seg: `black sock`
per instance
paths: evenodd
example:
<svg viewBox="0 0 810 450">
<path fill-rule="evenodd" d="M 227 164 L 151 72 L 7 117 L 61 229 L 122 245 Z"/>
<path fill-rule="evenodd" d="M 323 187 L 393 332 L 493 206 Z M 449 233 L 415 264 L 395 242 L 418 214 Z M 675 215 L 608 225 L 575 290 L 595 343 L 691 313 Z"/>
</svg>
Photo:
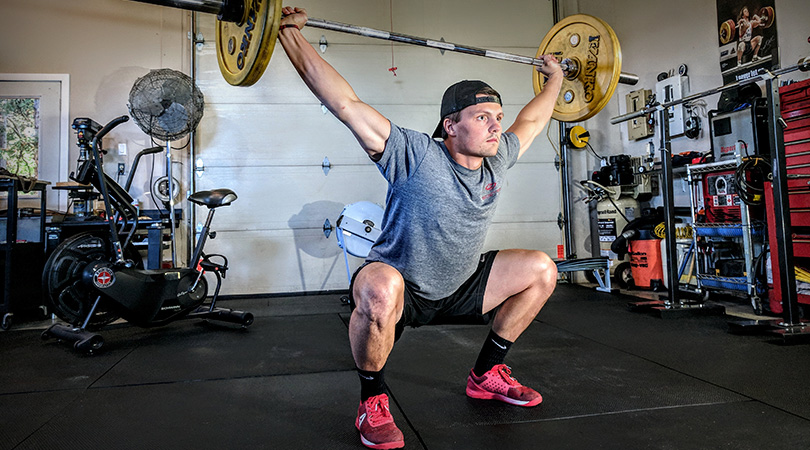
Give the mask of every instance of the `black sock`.
<svg viewBox="0 0 810 450">
<path fill-rule="evenodd" d="M 361 387 L 361 401 L 364 401 L 371 397 L 384 393 L 385 388 L 384 373 L 384 367 L 379 371 L 367 371 L 357 368 L 358 375 L 360 379 Z"/>
<path fill-rule="evenodd" d="M 495 365 L 502 364 L 508 351 L 513 343 L 499 336 L 491 329 L 483 346 L 473 369 L 475 376 L 481 376 Z"/>
</svg>

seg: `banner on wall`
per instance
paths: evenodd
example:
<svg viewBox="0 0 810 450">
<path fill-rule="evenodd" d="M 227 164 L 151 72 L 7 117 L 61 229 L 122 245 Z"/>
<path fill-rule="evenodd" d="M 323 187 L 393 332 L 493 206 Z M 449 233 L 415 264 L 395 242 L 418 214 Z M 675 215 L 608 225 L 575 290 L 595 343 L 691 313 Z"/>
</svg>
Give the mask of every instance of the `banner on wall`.
<svg viewBox="0 0 810 450">
<path fill-rule="evenodd" d="M 749 78 L 758 74 L 761 69 L 779 68 L 779 62 L 776 17 L 774 4 L 776 0 L 717 0 L 718 38 L 720 53 L 720 66 L 724 84 Z"/>
</svg>

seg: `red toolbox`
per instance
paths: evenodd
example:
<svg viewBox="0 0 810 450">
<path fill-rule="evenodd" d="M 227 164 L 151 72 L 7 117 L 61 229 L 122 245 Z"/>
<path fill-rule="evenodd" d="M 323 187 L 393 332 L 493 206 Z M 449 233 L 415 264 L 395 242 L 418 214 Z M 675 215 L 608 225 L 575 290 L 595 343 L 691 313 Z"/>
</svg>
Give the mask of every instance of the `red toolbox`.
<svg viewBox="0 0 810 450">
<path fill-rule="evenodd" d="M 810 269 L 810 79 L 780 87 L 781 115 L 788 125 L 784 130 L 785 158 L 788 177 L 787 181 L 788 191 L 786 195 L 790 211 L 790 218 L 792 233 L 791 239 L 795 266 Z M 781 269 L 776 252 L 775 219 L 773 206 L 773 191 L 771 183 L 765 183 L 765 194 L 769 239 L 771 243 L 771 266 L 774 283 L 769 293 L 769 301 L 771 309 L 774 313 L 782 313 L 782 297 L 781 286 L 779 282 Z M 810 295 L 798 294 L 798 302 L 802 304 L 810 304 Z"/>
</svg>

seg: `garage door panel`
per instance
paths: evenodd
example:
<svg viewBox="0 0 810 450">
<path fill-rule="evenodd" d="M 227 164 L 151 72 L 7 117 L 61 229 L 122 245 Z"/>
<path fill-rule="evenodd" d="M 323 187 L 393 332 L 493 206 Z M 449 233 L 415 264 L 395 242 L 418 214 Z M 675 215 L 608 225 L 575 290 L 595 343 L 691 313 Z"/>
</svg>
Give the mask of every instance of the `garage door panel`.
<svg viewBox="0 0 810 450">
<path fill-rule="evenodd" d="M 263 293 L 285 293 L 348 289 L 348 280 L 342 251 L 337 245 L 334 234 L 329 239 L 319 230 L 298 229 L 300 230 L 268 230 L 244 232 L 222 232 L 207 244 L 207 253 L 219 253 L 228 257 L 230 268 L 223 283 L 222 294 L 229 295 Z M 352 272 L 363 262 L 358 258 L 348 256 Z"/>
<path fill-rule="evenodd" d="M 516 223 L 512 222 L 506 223 L 494 223 L 489 230 L 485 244 L 485 250 L 515 248 L 539 250 L 546 252 L 552 257 L 556 257 L 556 245 L 562 242 L 560 231 L 555 222 Z"/>
<path fill-rule="evenodd" d="M 532 163 L 533 164 L 518 164 L 508 172 L 506 185 L 502 189 L 502 194 L 493 220 L 500 222 L 527 222 L 549 220 L 555 220 L 560 208 L 560 199 L 557 181 L 558 175 L 553 165 Z"/>
<path fill-rule="evenodd" d="M 231 295 L 267 292 L 285 293 L 330 290 L 344 290 L 348 288 L 348 279 L 342 251 L 337 245 L 334 234 L 327 238 L 318 230 L 269 230 L 245 232 L 223 232 L 207 244 L 208 253 L 222 253 L 230 259 L 230 269 L 222 290 L 222 295 Z M 485 249 L 523 248 L 541 250 L 552 256 L 556 255 L 556 244 L 560 242 L 560 233 L 555 223 L 516 224 L 512 223 L 494 223 L 490 230 L 485 245 Z M 349 256 L 349 267 L 352 274 L 363 261 L 359 258 Z"/>
<path fill-rule="evenodd" d="M 222 229 L 241 230 L 313 227 L 321 225 L 326 218 L 334 221 L 346 204 L 364 200 L 384 205 L 387 184 L 374 166 L 341 166 L 331 170 L 325 177 L 319 168 L 303 167 L 229 167 L 209 171 L 197 181 L 198 190 L 226 187 L 235 180 L 240 180 L 239 199 L 217 216 L 216 225 Z M 548 164 L 522 164 L 511 170 L 495 215 L 495 221 L 527 222 L 554 219 L 559 209 L 559 197 L 554 186 L 549 187 L 546 181 L 557 177 L 554 167 Z M 292 191 L 287 188 L 292 185 L 297 186 Z M 243 182 L 252 179 L 257 182 Z M 203 217 L 198 213 L 199 221 Z"/>
<path fill-rule="evenodd" d="M 277 105 L 237 104 L 208 104 L 198 131 L 199 146 L 204 149 L 203 161 L 206 166 L 273 165 L 320 165 L 326 156 L 333 165 L 356 164 L 372 164 L 350 131 L 330 113 L 324 114 L 318 105 L 289 105 L 283 108 Z M 437 107 L 416 105 L 385 105 L 378 108 L 382 114 L 399 126 L 425 131 L 432 131 L 438 121 Z M 544 162 L 553 163 L 555 153 L 543 132 L 519 162 Z M 520 107 L 508 105 L 504 107 L 507 122 L 519 113 Z M 299 131 L 301 124 L 306 124 L 307 133 Z"/>
<path fill-rule="evenodd" d="M 450 85 L 463 79 L 481 79 L 493 86 L 502 96 L 505 103 L 517 105 L 524 104 L 533 97 L 531 67 L 447 52 L 443 56 L 436 50 L 413 47 L 397 47 L 395 57 L 397 76 L 391 73 L 391 45 L 374 43 L 366 45 L 332 45 L 323 56 L 350 84 L 360 99 L 369 104 L 406 104 L 439 105 L 442 93 Z M 252 86 L 231 86 L 221 77 L 214 49 L 207 44 L 201 55 L 198 84 L 206 96 L 206 101 L 211 103 L 264 104 L 280 104 L 319 103 L 300 78 L 279 45 L 261 79 Z M 498 50 L 513 53 L 534 55 L 536 48 L 503 48 Z"/>
<path fill-rule="evenodd" d="M 254 105 L 216 104 L 208 106 L 198 134 L 200 144 L 205 150 L 205 166 L 272 165 L 305 165 L 320 166 L 325 156 L 334 165 L 356 164 L 374 166 L 350 131 L 330 113 L 324 114 L 318 105 L 291 105 L 281 108 L 276 105 Z M 398 124 L 416 117 L 432 116 L 425 106 L 392 106 L 381 109 L 381 113 Z"/>
<path fill-rule="evenodd" d="M 332 169 L 327 176 L 317 167 L 242 167 L 220 168 L 207 171 L 197 182 L 198 190 L 231 187 L 237 194 L 239 199 L 231 205 L 220 209 L 215 218 L 215 227 L 224 230 L 255 230 L 320 227 L 327 217 L 333 223 L 346 204 L 362 200 L 384 204 L 386 184 L 374 165 L 364 166 L 344 166 Z M 198 211 L 198 221 L 203 220 L 202 211 Z"/>
<path fill-rule="evenodd" d="M 444 89 L 451 84 L 462 79 L 483 79 L 500 92 L 507 104 L 523 104 L 533 97 L 532 70 L 530 66 L 450 52 L 442 54 L 439 50 L 407 45 L 394 45 L 394 64 L 397 68 L 396 76 L 388 69 L 392 67 L 392 48 L 389 42 L 359 37 L 360 42 L 349 44 L 333 43 L 322 56 L 349 82 L 362 100 L 370 104 L 411 104 L 438 105 Z M 221 75 L 216 56 L 213 20 L 202 20 L 199 25 L 207 41 L 199 52 L 198 84 L 206 95 L 206 101 L 213 103 L 275 103 L 279 104 L 302 103 L 318 103 L 316 99 L 300 79 L 280 45 L 276 45 L 272 58 L 260 80 L 251 87 L 237 87 L 228 85 Z M 321 35 L 333 36 L 339 33 L 304 28 L 304 35 L 316 49 Z M 521 55 L 532 56 L 537 52 L 537 47 L 501 47 L 491 49 Z"/>
</svg>

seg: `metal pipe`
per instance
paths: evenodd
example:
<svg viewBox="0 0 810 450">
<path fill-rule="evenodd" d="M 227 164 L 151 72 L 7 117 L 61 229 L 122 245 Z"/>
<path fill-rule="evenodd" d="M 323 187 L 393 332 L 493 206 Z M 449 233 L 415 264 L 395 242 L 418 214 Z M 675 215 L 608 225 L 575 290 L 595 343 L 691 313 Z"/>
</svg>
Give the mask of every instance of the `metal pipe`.
<svg viewBox="0 0 810 450">
<path fill-rule="evenodd" d="M 565 252 L 564 256 L 567 261 L 576 258 L 576 252 L 572 251 L 573 243 L 573 233 L 571 227 L 571 217 L 572 213 L 571 209 L 570 190 L 570 179 L 568 169 L 568 157 L 566 133 L 566 124 L 560 121 L 558 125 L 560 149 L 560 182 L 561 188 L 562 210 L 563 244 Z M 562 19 L 558 3 L 558 1 L 552 1 L 552 9 L 554 24 L 558 23 Z M 609 282 L 610 273 L 606 271 L 606 276 Z"/>
<path fill-rule="evenodd" d="M 176 222 L 174 206 L 175 207 L 174 197 L 176 193 L 174 191 L 172 159 L 171 154 L 171 141 L 167 140 L 165 144 L 166 158 L 166 166 L 167 186 L 170 224 L 171 250 L 171 259 L 172 267 L 175 267 L 176 263 L 176 239 L 175 232 Z"/>
<path fill-rule="evenodd" d="M 566 124 L 559 121 L 560 147 L 560 175 L 561 185 L 562 205 L 564 240 L 565 256 L 566 260 L 576 258 L 576 253 L 573 249 L 573 238 L 571 218 L 572 213 L 571 209 L 570 190 L 569 157 L 568 145 L 566 135 Z"/>
<path fill-rule="evenodd" d="M 196 206 L 191 202 L 187 202 L 187 213 L 186 217 L 187 223 L 187 250 L 188 266 L 196 267 L 196 262 L 192 253 L 196 243 Z M 197 12 L 191 12 L 190 16 L 190 71 L 189 69 L 192 84 L 196 85 L 197 62 L 196 57 L 197 33 Z M 188 185 L 189 195 L 196 192 L 195 163 L 196 159 L 196 129 L 190 132 L 189 143 Z"/>
<path fill-rule="evenodd" d="M 668 111 L 665 107 L 660 112 L 659 119 L 662 133 L 660 155 L 662 166 L 662 183 L 665 218 L 665 251 L 667 262 L 664 275 L 666 278 L 669 301 L 671 305 L 678 305 L 678 279 L 676 279 L 677 263 L 676 236 L 674 222 L 674 200 L 673 177 L 671 157 L 672 152 L 669 126 Z"/>
<path fill-rule="evenodd" d="M 639 78 L 637 75 L 623 72 L 621 72 L 619 76 L 619 84 L 635 85 L 639 82 Z"/>
</svg>

